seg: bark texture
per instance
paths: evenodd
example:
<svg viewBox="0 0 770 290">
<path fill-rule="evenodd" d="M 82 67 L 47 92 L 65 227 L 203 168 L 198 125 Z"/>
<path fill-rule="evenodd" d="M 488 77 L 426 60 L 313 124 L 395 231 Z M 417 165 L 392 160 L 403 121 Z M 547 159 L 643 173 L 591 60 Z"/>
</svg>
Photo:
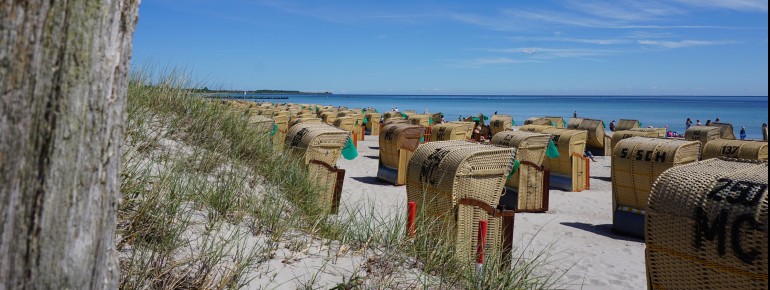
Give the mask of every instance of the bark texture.
<svg viewBox="0 0 770 290">
<path fill-rule="evenodd" d="M 120 147 L 123 140 L 123 117 L 133 33 L 136 23 L 139 0 L 0 0 L 0 289 L 93 289 L 116 288 L 119 278 L 117 254 L 114 247 L 117 208 L 119 201 Z"/>
</svg>

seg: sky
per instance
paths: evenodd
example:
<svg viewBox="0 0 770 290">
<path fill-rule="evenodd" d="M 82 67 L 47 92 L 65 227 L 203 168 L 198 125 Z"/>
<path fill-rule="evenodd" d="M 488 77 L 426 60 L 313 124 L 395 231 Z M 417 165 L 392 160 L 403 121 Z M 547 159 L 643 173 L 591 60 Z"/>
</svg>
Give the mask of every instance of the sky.
<svg viewBox="0 0 770 290">
<path fill-rule="evenodd" d="M 197 84 L 211 88 L 243 90 L 272 89 L 349 94 L 491 94 L 514 95 L 719 95 L 768 96 L 768 0 L 586 0 L 452 1 L 390 0 L 386 1 L 342 0 L 313 1 L 309 0 L 143 0 L 134 39 L 132 67 L 171 67 L 188 71 Z"/>
</svg>

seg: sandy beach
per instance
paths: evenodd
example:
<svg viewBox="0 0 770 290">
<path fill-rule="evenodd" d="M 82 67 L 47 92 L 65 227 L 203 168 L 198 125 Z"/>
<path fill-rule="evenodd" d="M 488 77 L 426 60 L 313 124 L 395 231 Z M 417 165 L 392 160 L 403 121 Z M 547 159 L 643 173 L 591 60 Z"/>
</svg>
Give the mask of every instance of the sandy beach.
<svg viewBox="0 0 770 290">
<path fill-rule="evenodd" d="M 550 210 L 546 213 L 518 213 L 515 219 L 514 242 L 516 248 L 514 254 L 529 257 L 542 253 L 547 254 L 548 265 L 543 271 L 553 271 L 558 275 L 567 270 L 559 282 L 567 289 L 646 289 L 644 253 L 645 246 L 642 240 L 612 233 L 610 229 L 612 224 L 611 207 L 610 157 L 596 157 L 596 162 L 591 162 L 591 189 L 583 192 L 566 192 L 559 190 L 550 190 Z M 379 145 L 378 136 L 366 136 L 364 141 L 358 141 L 359 157 L 353 160 L 341 159 L 338 163 L 339 167 L 347 170 L 343 189 L 342 204 L 343 211 L 356 209 L 375 210 L 378 216 L 402 214 L 406 203 L 406 187 L 390 185 L 377 179 L 378 153 Z"/>
</svg>

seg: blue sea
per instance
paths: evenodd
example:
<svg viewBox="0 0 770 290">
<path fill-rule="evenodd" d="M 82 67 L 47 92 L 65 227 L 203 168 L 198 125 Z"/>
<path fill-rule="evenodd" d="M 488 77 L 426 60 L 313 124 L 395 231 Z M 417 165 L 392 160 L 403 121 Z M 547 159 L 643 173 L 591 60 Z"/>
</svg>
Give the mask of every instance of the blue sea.
<svg viewBox="0 0 770 290">
<path fill-rule="evenodd" d="M 287 99 L 265 101 L 283 103 L 307 103 L 358 108 L 373 107 L 382 113 L 396 107 L 401 111 L 412 110 L 422 113 L 427 110 L 431 113 L 443 112 L 447 121 L 479 114 L 491 115 L 495 113 L 512 115 L 517 125 L 522 125 L 527 118 L 537 116 L 561 116 L 568 120 L 576 110 L 578 117 L 598 119 L 604 120 L 607 125 L 611 120 L 628 119 L 640 120 L 644 127 L 650 126 L 661 127 L 668 126 L 669 130 L 684 134 L 686 118 L 692 118 L 693 122 L 700 119 L 703 124 L 718 117 L 724 122 L 732 123 L 737 134 L 741 127 L 745 125 L 748 139 L 762 139 L 761 125 L 768 122 L 768 97 L 714 96 L 525 96 L 421 95 L 278 95 Z M 259 95 L 245 95 L 247 99 Z"/>
</svg>

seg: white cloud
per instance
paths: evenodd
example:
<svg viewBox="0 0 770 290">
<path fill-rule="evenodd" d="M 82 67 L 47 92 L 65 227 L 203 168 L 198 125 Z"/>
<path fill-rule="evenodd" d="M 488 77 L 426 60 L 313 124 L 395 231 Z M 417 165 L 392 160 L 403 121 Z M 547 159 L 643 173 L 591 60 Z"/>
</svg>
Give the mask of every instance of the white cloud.
<svg viewBox="0 0 770 290">
<path fill-rule="evenodd" d="M 499 57 L 495 58 L 479 58 L 467 60 L 462 60 L 448 61 L 453 64 L 451 66 L 466 68 L 482 68 L 488 66 L 512 64 L 531 63 L 537 61 L 530 60 L 516 59 L 504 57 Z"/>
<path fill-rule="evenodd" d="M 638 43 L 642 45 L 654 46 L 671 49 L 690 47 L 697 46 L 705 46 L 722 45 L 732 43 L 731 41 L 713 41 L 691 40 L 668 41 L 646 40 L 639 40 Z"/>
<path fill-rule="evenodd" d="M 676 2 L 682 3 L 688 5 L 700 7 L 713 8 L 727 9 L 740 11 L 753 12 L 761 12 L 768 13 L 768 0 L 673 0 Z"/>
</svg>

